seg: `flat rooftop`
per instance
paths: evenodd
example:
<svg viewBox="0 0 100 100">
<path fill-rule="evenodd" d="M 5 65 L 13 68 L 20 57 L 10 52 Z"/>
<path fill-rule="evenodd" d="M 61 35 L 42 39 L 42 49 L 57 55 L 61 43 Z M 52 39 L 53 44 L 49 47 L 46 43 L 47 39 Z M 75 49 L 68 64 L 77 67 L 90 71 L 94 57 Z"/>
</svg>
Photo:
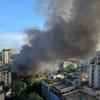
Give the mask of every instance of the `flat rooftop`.
<svg viewBox="0 0 100 100">
<path fill-rule="evenodd" d="M 62 98 L 64 98 L 61 100 L 99 100 L 97 98 L 88 94 L 84 92 L 83 92 L 79 89 L 80 90 L 76 90 L 72 92 L 64 94 L 62 94 Z"/>
<path fill-rule="evenodd" d="M 67 80 L 73 81 L 78 78 L 72 77 L 67 77 Z"/>
<path fill-rule="evenodd" d="M 73 85 L 69 83 L 68 84 L 63 82 L 58 82 L 54 84 L 51 86 L 51 88 L 52 90 L 57 92 L 59 95 L 61 92 L 61 90 L 71 86 Z"/>
<path fill-rule="evenodd" d="M 59 90 L 60 90 L 67 87 L 72 86 L 71 84 L 61 83 L 63 82 L 59 83 L 53 86 L 54 87 Z"/>
</svg>

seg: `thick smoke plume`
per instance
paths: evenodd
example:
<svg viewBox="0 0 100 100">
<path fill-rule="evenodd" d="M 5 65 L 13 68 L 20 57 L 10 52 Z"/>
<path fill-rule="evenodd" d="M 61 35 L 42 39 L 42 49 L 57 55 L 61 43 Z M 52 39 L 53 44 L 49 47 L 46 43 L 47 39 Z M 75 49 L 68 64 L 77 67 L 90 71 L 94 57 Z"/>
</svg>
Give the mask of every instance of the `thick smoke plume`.
<svg viewBox="0 0 100 100">
<path fill-rule="evenodd" d="M 41 9 L 43 10 L 41 11 L 43 15 L 46 15 L 46 21 L 45 25 L 47 26 L 45 30 L 43 31 L 42 29 L 42 31 L 38 29 L 30 29 L 26 31 L 27 34 L 28 44 L 27 44 L 23 46 L 21 51 L 20 54 L 18 54 L 14 60 L 13 65 L 14 63 L 14 70 L 22 74 L 32 73 L 40 71 L 46 66 L 53 63 L 54 64 L 60 61 L 65 60 L 69 58 L 81 58 L 85 57 L 89 55 L 96 50 L 96 47 L 98 43 L 99 30 L 100 12 L 99 10 L 100 6 L 100 0 L 39 0 L 40 4 L 38 4 L 38 10 L 42 10 Z"/>
</svg>

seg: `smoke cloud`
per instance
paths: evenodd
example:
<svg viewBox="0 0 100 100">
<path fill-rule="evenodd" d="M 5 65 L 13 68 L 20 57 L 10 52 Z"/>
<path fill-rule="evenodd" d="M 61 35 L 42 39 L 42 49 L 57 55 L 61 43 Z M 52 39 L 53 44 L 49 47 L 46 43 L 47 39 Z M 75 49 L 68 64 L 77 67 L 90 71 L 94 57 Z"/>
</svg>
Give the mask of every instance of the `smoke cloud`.
<svg viewBox="0 0 100 100">
<path fill-rule="evenodd" d="M 55 64 L 66 59 L 71 58 L 83 58 L 89 55 L 95 51 L 98 43 L 100 33 L 99 33 L 100 13 L 99 9 L 100 7 L 100 0 L 38 0 L 39 2 L 38 7 L 38 11 L 43 14 L 42 15 L 46 16 L 46 24 L 45 22 L 46 29 L 44 30 L 34 29 L 30 29 L 26 31 L 25 31 L 27 35 L 28 44 L 27 44 L 23 46 L 21 51 L 20 54 L 17 55 L 13 62 L 14 70 L 19 73 L 21 74 L 25 74 L 34 73 L 42 70 L 45 66 L 49 66 L 53 64 Z M 41 10 L 42 8 L 42 12 Z"/>
</svg>

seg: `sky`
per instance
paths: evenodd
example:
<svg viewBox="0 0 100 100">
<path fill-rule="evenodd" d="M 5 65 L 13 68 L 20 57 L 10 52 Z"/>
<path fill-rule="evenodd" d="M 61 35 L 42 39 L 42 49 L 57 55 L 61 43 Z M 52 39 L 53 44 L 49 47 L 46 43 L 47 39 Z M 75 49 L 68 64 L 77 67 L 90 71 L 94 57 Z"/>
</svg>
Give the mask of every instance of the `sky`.
<svg viewBox="0 0 100 100">
<path fill-rule="evenodd" d="M 37 0 L 0 0 L 0 50 L 4 49 L 5 48 L 17 48 L 21 47 L 24 43 L 25 42 L 23 38 L 24 38 L 24 29 L 35 27 L 36 28 L 40 28 L 40 30 L 43 26 L 44 19 L 43 16 L 39 15 L 36 10 L 34 10 L 35 7 L 37 3 Z"/>
</svg>

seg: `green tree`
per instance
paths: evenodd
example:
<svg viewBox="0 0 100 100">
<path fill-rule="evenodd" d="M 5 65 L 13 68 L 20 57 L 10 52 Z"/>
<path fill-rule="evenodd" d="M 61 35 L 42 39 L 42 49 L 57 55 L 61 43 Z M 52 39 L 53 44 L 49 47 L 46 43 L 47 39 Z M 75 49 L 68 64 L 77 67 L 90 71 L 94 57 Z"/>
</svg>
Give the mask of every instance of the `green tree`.
<svg viewBox="0 0 100 100">
<path fill-rule="evenodd" d="M 29 75 L 25 77 L 24 80 L 27 85 L 30 86 L 34 83 L 34 77 L 31 75 Z"/>
<path fill-rule="evenodd" d="M 26 91 L 26 87 L 27 87 L 26 83 L 21 81 L 17 81 L 13 83 L 12 90 L 12 96 L 15 97 L 19 97 Z"/>
<path fill-rule="evenodd" d="M 28 100 L 43 100 L 43 98 L 39 96 L 39 95 L 35 93 L 31 93 L 31 95 L 30 93 L 27 99 Z"/>
<path fill-rule="evenodd" d="M 69 73 L 76 70 L 75 65 L 74 64 L 70 64 L 66 67 L 66 71 Z"/>
</svg>

